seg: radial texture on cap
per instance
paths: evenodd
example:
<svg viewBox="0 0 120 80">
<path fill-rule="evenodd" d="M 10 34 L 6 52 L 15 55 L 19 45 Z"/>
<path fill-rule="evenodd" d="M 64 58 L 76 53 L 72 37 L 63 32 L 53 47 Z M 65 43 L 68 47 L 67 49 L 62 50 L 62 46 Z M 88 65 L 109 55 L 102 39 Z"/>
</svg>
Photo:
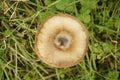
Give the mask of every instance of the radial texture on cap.
<svg viewBox="0 0 120 80">
<path fill-rule="evenodd" d="M 47 64 L 51 66 L 60 68 L 65 67 L 69 67 L 74 65 L 78 63 L 84 56 L 85 55 L 88 44 L 88 36 L 87 31 L 82 23 L 77 19 L 76 18 L 66 14 L 56 14 L 47 18 L 39 27 L 36 34 L 35 39 L 35 50 L 40 59 Z"/>
</svg>

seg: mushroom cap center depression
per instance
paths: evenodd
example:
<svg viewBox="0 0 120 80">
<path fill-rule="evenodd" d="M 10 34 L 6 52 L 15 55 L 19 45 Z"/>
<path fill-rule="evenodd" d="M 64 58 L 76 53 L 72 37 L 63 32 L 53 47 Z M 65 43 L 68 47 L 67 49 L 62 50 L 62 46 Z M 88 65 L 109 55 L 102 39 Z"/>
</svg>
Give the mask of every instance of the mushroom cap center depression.
<svg viewBox="0 0 120 80">
<path fill-rule="evenodd" d="M 65 32 L 62 32 L 58 33 L 55 37 L 54 43 L 56 47 L 62 50 L 67 50 L 70 46 L 72 42 L 70 41 L 72 41 L 72 37 L 69 33 Z"/>
</svg>

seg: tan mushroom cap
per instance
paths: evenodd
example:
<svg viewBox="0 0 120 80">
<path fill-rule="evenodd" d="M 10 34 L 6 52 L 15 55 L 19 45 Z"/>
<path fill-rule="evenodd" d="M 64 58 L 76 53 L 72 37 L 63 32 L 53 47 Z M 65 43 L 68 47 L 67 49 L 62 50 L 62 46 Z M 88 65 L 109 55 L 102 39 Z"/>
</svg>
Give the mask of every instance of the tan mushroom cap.
<svg viewBox="0 0 120 80">
<path fill-rule="evenodd" d="M 86 30 L 84 25 L 77 19 L 74 17 L 67 14 L 54 14 L 46 19 L 38 28 L 37 32 L 35 36 L 35 50 L 40 59 L 47 64 L 54 67 L 60 68 L 69 67 L 74 65 L 78 63 L 84 56 L 86 52 L 88 45 L 88 35 L 87 30 Z"/>
</svg>

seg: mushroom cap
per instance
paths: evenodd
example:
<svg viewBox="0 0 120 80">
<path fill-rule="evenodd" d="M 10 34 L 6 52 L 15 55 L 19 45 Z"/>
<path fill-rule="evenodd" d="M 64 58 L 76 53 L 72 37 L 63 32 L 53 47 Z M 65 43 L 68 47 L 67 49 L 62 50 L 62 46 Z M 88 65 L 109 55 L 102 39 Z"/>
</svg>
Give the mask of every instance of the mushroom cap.
<svg viewBox="0 0 120 80">
<path fill-rule="evenodd" d="M 81 21 L 74 17 L 67 14 L 55 14 L 49 17 L 44 21 L 41 24 L 38 28 L 37 32 L 35 36 L 35 51 L 41 60 L 45 63 L 51 66 L 59 68 L 70 67 L 78 63 L 85 55 L 88 45 L 88 33 L 85 27 L 82 23 Z"/>
</svg>

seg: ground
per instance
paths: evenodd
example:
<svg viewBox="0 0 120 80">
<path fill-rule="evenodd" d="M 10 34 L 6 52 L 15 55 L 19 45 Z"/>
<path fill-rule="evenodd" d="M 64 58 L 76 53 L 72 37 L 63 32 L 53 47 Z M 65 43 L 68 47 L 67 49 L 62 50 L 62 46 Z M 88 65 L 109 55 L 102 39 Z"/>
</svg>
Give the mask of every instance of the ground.
<svg viewBox="0 0 120 80">
<path fill-rule="evenodd" d="M 120 78 L 120 0 L 1 0 L 0 3 L 0 80 L 119 80 Z M 34 39 L 37 28 L 44 19 L 51 15 L 57 13 L 64 13 L 69 14 L 79 19 L 83 22 L 87 29 L 89 34 L 89 40 L 88 49 L 86 54 L 83 60 L 78 64 L 72 67 L 66 68 L 54 68 L 45 64 L 39 60 L 39 59 L 34 50 Z"/>
</svg>

